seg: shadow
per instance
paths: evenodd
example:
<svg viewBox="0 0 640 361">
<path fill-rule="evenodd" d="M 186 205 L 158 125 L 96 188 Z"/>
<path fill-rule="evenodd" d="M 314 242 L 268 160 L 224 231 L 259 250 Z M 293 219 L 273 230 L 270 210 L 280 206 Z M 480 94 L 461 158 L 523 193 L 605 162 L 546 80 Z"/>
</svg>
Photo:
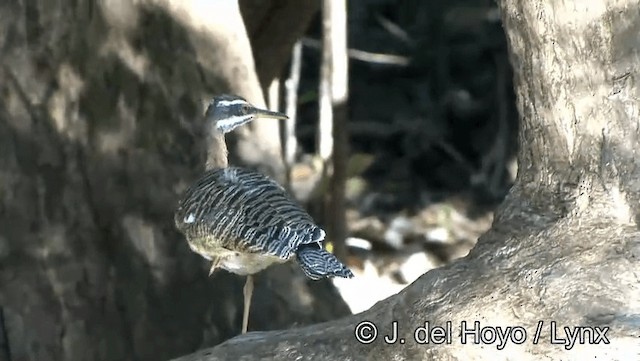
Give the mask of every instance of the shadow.
<svg viewBox="0 0 640 361">
<path fill-rule="evenodd" d="M 185 27 L 162 8 L 149 5 L 134 6 L 134 25 L 116 32 L 100 6 L 83 1 L 66 8 L 48 9 L 71 20 L 53 27 L 42 3 L 12 4 L 11 14 L 28 14 L 4 25 L 8 29 L 1 73 L 11 80 L 1 85 L 0 112 L 0 165 L 0 247 L 0 287 L 0 298 L 12 358 L 109 360 L 116 359 L 148 360 L 167 359 L 219 343 L 240 333 L 244 278 L 222 272 L 208 279 L 208 262 L 190 251 L 185 240 L 174 228 L 173 213 L 180 193 L 201 171 L 203 156 L 199 128 L 202 95 L 227 91 L 225 81 L 198 62 L 198 51 L 215 52 L 210 39 Z M 257 278 L 249 329 L 271 330 L 323 321 L 350 313 L 330 282 L 308 282 L 294 264 L 270 268 Z M 19 27 L 20 20 L 27 19 L 24 32 Z M 21 50 L 28 53 L 26 60 L 20 56 Z"/>
<path fill-rule="evenodd" d="M 410 64 L 401 66 L 352 58 L 349 63 L 350 148 L 352 153 L 372 154 L 376 160 L 363 175 L 369 188 L 369 194 L 381 193 L 371 211 L 358 209 L 366 215 L 373 213 L 383 217 L 393 213 L 422 209 L 430 204 L 461 198 L 465 200 L 468 216 L 473 219 L 494 209 L 504 198 L 513 183 L 509 169 L 510 163 L 515 160 L 519 122 L 505 36 L 495 3 L 482 0 L 444 1 L 398 3 L 392 6 L 388 3 L 362 2 L 349 5 L 349 48 L 376 54 L 392 54 L 410 58 Z M 318 113 L 317 101 L 306 101 L 301 107 L 298 128 L 300 143 L 307 152 L 314 152 L 317 138 L 315 121 Z M 316 47 L 305 47 L 300 94 L 314 94 L 319 80 L 320 52 Z M 319 15 L 306 36 L 315 39 L 321 38 L 321 19 Z M 415 194 L 426 194 L 427 202 Z"/>
</svg>

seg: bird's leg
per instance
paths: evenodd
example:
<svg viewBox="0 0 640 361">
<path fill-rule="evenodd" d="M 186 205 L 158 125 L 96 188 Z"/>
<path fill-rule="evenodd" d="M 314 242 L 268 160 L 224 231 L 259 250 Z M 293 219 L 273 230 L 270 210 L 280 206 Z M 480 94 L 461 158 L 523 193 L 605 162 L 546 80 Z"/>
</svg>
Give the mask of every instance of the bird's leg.
<svg viewBox="0 0 640 361">
<path fill-rule="evenodd" d="M 243 324 L 242 325 L 242 334 L 247 333 L 249 312 L 250 308 L 253 289 L 254 288 L 253 277 L 252 275 L 247 275 L 246 283 L 243 290 L 244 296 Z"/>
<path fill-rule="evenodd" d="M 212 262 L 212 264 L 209 272 L 209 276 L 211 276 L 218 267 L 220 266 L 221 260 L 219 257 L 215 257 Z"/>
</svg>

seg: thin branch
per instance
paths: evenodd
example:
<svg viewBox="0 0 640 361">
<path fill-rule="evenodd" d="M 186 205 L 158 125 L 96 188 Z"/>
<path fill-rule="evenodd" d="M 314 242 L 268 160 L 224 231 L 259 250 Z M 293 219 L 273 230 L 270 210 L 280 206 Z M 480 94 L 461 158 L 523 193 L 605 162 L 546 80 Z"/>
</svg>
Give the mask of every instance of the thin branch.
<svg viewBox="0 0 640 361">
<path fill-rule="evenodd" d="M 328 13 L 331 7 L 327 0 L 323 1 L 323 40 L 320 75 L 319 96 L 319 120 L 318 143 L 318 152 L 325 165 L 330 160 L 333 147 L 333 140 L 332 136 L 333 130 L 333 112 L 331 98 L 331 74 L 332 70 L 331 55 L 332 43 L 331 32 L 331 18 Z"/>
<path fill-rule="evenodd" d="M 410 47 L 414 48 L 416 43 L 406 31 L 398 25 L 379 14 L 375 16 L 375 17 L 379 24 L 387 31 L 392 35 L 397 38 Z"/>
<path fill-rule="evenodd" d="M 278 77 L 274 77 L 270 84 L 268 88 L 268 109 L 275 111 L 280 111 L 279 97 L 280 85 L 280 80 Z"/>
<path fill-rule="evenodd" d="M 399 55 L 375 53 L 354 49 L 348 49 L 347 52 L 349 58 L 356 60 L 372 63 L 396 66 L 406 66 L 410 64 L 411 58 L 405 56 Z M 302 38 L 302 44 L 313 49 L 322 49 L 322 43 L 316 39 L 306 38 Z"/>
<path fill-rule="evenodd" d="M 456 150 L 454 146 L 444 141 L 437 141 L 436 145 L 448 155 L 455 161 L 459 164 L 471 175 L 475 174 L 477 171 L 471 161 L 465 158 L 460 152 Z"/>
<path fill-rule="evenodd" d="M 403 129 L 393 124 L 389 124 L 385 123 L 366 120 L 350 120 L 347 125 L 347 130 L 349 134 L 355 137 L 366 137 L 378 139 L 386 139 L 393 136 L 398 133 L 403 131 Z M 300 138 L 307 138 L 312 137 L 315 132 L 313 125 L 300 125 L 297 132 Z"/>
<path fill-rule="evenodd" d="M 286 113 L 289 118 L 283 125 L 282 148 L 283 159 L 286 169 L 288 180 L 290 177 L 290 171 L 295 161 L 298 146 L 297 141 L 296 134 L 297 102 L 302 62 L 302 43 L 299 41 L 294 44 L 292 51 L 290 74 L 288 78 L 285 82 L 286 98 Z"/>
</svg>

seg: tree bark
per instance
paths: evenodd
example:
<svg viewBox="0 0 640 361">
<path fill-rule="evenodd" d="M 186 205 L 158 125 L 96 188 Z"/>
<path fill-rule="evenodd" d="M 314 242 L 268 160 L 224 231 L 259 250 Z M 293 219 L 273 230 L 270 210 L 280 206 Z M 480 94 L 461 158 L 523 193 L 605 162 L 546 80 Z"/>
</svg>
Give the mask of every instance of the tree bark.
<svg viewBox="0 0 640 361">
<path fill-rule="evenodd" d="M 346 1 L 340 0 L 324 0 L 322 5 L 323 33 L 322 59 L 319 92 L 319 111 L 318 150 L 323 162 L 323 178 L 329 178 L 330 191 L 325 194 L 324 205 L 324 218 L 327 229 L 327 239 L 333 244 L 333 253 L 345 263 L 347 255 L 345 241 L 347 235 L 346 218 L 346 202 L 345 198 L 346 184 L 346 168 L 348 156 L 348 139 L 346 122 L 348 117 L 347 105 L 348 97 L 348 67 L 347 44 L 347 10 Z"/>
<path fill-rule="evenodd" d="M 60 3 L 45 1 L 4 2 L 0 8 L 0 202 L 0 359 L 23 360 L 163 360 L 218 343 L 240 332 L 243 278 L 222 272 L 208 279 L 208 263 L 189 249 L 183 237 L 174 229 L 173 216 L 179 194 L 202 172 L 204 160 L 200 122 L 206 101 L 214 94 L 229 92 L 240 94 L 257 104 L 265 104 L 236 2 L 113 1 L 96 2 L 82 1 Z M 318 322 L 350 313 L 329 282 L 308 283 L 302 273 L 291 265 L 271 268 L 257 278 L 249 329 L 274 329 Z M 236 150 L 248 147 L 256 162 L 277 162 L 281 159 L 248 132 L 238 137 Z M 256 125 L 273 128 L 277 140 L 277 122 Z M 238 164 L 252 163 L 252 158 L 239 157 Z"/>
<path fill-rule="evenodd" d="M 600 359 L 618 360 L 639 358 L 640 350 L 638 325 L 640 318 L 640 233 L 638 229 L 640 186 L 640 173 L 636 153 L 640 149 L 639 102 L 640 48 L 636 39 L 640 28 L 639 1 L 607 0 L 586 2 L 579 0 L 502 0 L 500 5 L 509 43 L 521 118 L 519 164 L 516 183 L 497 212 L 491 230 L 484 234 L 467 257 L 427 273 L 399 294 L 377 304 L 366 312 L 326 323 L 290 330 L 248 334 L 179 359 L 185 361 L 284 359 L 333 360 L 409 359 L 414 360 L 515 360 L 561 359 L 566 360 Z M 451 321 L 451 342 L 420 344 L 413 337 L 425 335 L 417 330 L 426 323 L 444 327 Z M 499 340 L 490 340 L 492 329 L 486 328 L 477 339 L 468 332 L 465 344 L 461 338 L 462 327 L 474 329 L 476 320 L 480 327 L 521 327 L 507 339 L 503 349 Z M 377 338 L 364 345 L 353 337 L 364 320 L 379 328 Z M 552 337 L 565 340 L 580 325 L 587 342 L 569 345 L 554 343 Z M 393 320 L 398 322 L 398 341 L 391 346 L 383 337 L 391 333 Z"/>
</svg>

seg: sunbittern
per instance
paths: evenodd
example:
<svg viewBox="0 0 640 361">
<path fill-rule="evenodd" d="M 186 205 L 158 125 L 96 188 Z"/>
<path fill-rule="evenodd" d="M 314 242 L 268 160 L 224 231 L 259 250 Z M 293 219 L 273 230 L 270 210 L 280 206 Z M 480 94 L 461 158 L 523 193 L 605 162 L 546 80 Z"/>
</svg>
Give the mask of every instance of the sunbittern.
<svg viewBox="0 0 640 361">
<path fill-rule="evenodd" d="M 285 114 L 256 108 L 240 97 L 231 95 L 214 96 L 205 113 L 207 143 L 208 149 L 205 174 L 187 190 L 174 216 L 176 228 L 184 234 L 191 249 L 212 262 L 209 274 L 220 268 L 236 274 L 248 276 L 244 287 L 244 304 L 242 334 L 247 332 L 249 310 L 253 289 L 253 275 L 273 264 L 286 262 L 294 257 L 308 278 L 315 280 L 335 276 L 349 278 L 353 277 L 353 273 L 333 255 L 322 248 L 325 234 L 304 209 L 296 203 L 278 183 L 260 173 L 236 167 L 228 167 L 227 149 L 224 134 L 257 118 L 287 119 Z"/>
</svg>

